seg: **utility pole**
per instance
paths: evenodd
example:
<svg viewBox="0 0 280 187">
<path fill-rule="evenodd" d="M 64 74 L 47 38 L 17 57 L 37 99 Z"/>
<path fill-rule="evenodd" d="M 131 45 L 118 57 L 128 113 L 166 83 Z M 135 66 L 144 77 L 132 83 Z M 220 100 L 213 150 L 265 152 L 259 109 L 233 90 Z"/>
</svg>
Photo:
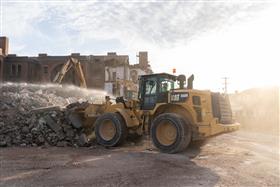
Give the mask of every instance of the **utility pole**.
<svg viewBox="0 0 280 187">
<path fill-rule="evenodd" d="M 229 77 L 225 77 L 221 78 L 224 79 L 224 84 L 223 82 L 224 86 L 224 94 L 227 94 L 228 86 L 228 81 Z"/>
</svg>

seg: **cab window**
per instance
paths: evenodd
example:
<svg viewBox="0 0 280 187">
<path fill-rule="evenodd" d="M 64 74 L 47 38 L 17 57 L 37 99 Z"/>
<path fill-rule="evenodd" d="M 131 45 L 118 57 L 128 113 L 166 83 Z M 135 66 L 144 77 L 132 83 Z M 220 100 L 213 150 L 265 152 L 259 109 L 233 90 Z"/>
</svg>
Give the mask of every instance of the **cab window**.
<svg viewBox="0 0 280 187">
<path fill-rule="evenodd" d="M 156 93 L 156 89 L 157 85 L 156 80 L 147 80 L 145 84 L 145 95 L 157 94 Z"/>
<path fill-rule="evenodd" d="M 166 79 L 164 79 L 160 81 L 160 92 L 163 93 L 170 91 L 172 89 L 174 89 L 174 82 L 170 80 Z"/>
</svg>

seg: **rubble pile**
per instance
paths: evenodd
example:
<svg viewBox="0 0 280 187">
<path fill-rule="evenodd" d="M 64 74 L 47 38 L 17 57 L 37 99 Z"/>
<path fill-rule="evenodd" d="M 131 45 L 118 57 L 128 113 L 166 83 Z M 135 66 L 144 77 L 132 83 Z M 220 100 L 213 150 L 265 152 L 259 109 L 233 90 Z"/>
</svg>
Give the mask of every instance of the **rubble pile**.
<svg viewBox="0 0 280 187">
<path fill-rule="evenodd" d="M 57 85 L 50 85 L 20 84 L 6 83 L 4 84 L 0 84 L 0 147 L 13 146 L 84 146 L 85 144 L 84 135 L 81 129 L 74 128 L 67 118 L 67 111 L 61 109 L 71 103 L 87 101 L 102 101 L 105 95 L 103 91 L 87 90 L 82 89 L 72 86 L 64 87 Z M 39 107 L 47 107 L 47 109 L 40 110 Z"/>
</svg>

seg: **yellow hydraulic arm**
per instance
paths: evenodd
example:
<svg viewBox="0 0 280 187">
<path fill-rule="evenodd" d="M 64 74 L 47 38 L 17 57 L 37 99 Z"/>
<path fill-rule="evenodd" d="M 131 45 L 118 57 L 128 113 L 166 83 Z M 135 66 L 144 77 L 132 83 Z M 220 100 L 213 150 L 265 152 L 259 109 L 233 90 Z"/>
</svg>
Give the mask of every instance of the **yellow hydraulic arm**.
<svg viewBox="0 0 280 187">
<path fill-rule="evenodd" d="M 80 63 L 77 59 L 70 57 L 68 61 L 64 64 L 59 72 L 58 72 L 53 80 L 54 84 L 55 83 L 61 84 L 62 81 L 68 71 L 72 68 L 74 68 L 74 70 L 79 80 L 80 86 L 80 87 L 85 88 L 87 88 L 87 86 L 83 71 Z"/>
</svg>

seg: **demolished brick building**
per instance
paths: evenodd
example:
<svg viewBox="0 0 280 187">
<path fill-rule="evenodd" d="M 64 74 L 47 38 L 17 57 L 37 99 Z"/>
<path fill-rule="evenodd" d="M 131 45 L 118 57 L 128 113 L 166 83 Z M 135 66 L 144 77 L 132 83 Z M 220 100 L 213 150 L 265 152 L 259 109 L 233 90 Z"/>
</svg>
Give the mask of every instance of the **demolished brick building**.
<svg viewBox="0 0 280 187">
<path fill-rule="evenodd" d="M 9 39 L 6 37 L 0 37 L 0 82 L 16 82 L 39 83 L 39 84 L 52 82 L 55 76 L 61 69 L 64 64 L 68 60 L 70 56 L 78 59 L 81 63 L 87 84 L 88 88 L 99 89 L 105 90 L 109 93 L 115 95 L 123 95 L 127 87 L 123 84 L 121 89 L 116 89 L 117 85 L 116 80 L 124 80 L 131 81 L 137 85 L 138 81 L 138 76 L 140 75 L 152 73 L 152 71 L 148 61 L 148 52 L 139 52 L 139 63 L 132 65 L 129 62 L 129 55 L 118 55 L 114 52 L 108 52 L 107 55 L 81 55 L 78 53 L 73 53 L 69 56 L 51 56 L 45 53 L 41 53 L 34 57 L 22 56 L 18 56 L 14 54 L 9 54 Z M 63 81 L 64 84 L 70 84 L 79 85 L 74 75 L 74 70 L 68 72 Z"/>
</svg>

